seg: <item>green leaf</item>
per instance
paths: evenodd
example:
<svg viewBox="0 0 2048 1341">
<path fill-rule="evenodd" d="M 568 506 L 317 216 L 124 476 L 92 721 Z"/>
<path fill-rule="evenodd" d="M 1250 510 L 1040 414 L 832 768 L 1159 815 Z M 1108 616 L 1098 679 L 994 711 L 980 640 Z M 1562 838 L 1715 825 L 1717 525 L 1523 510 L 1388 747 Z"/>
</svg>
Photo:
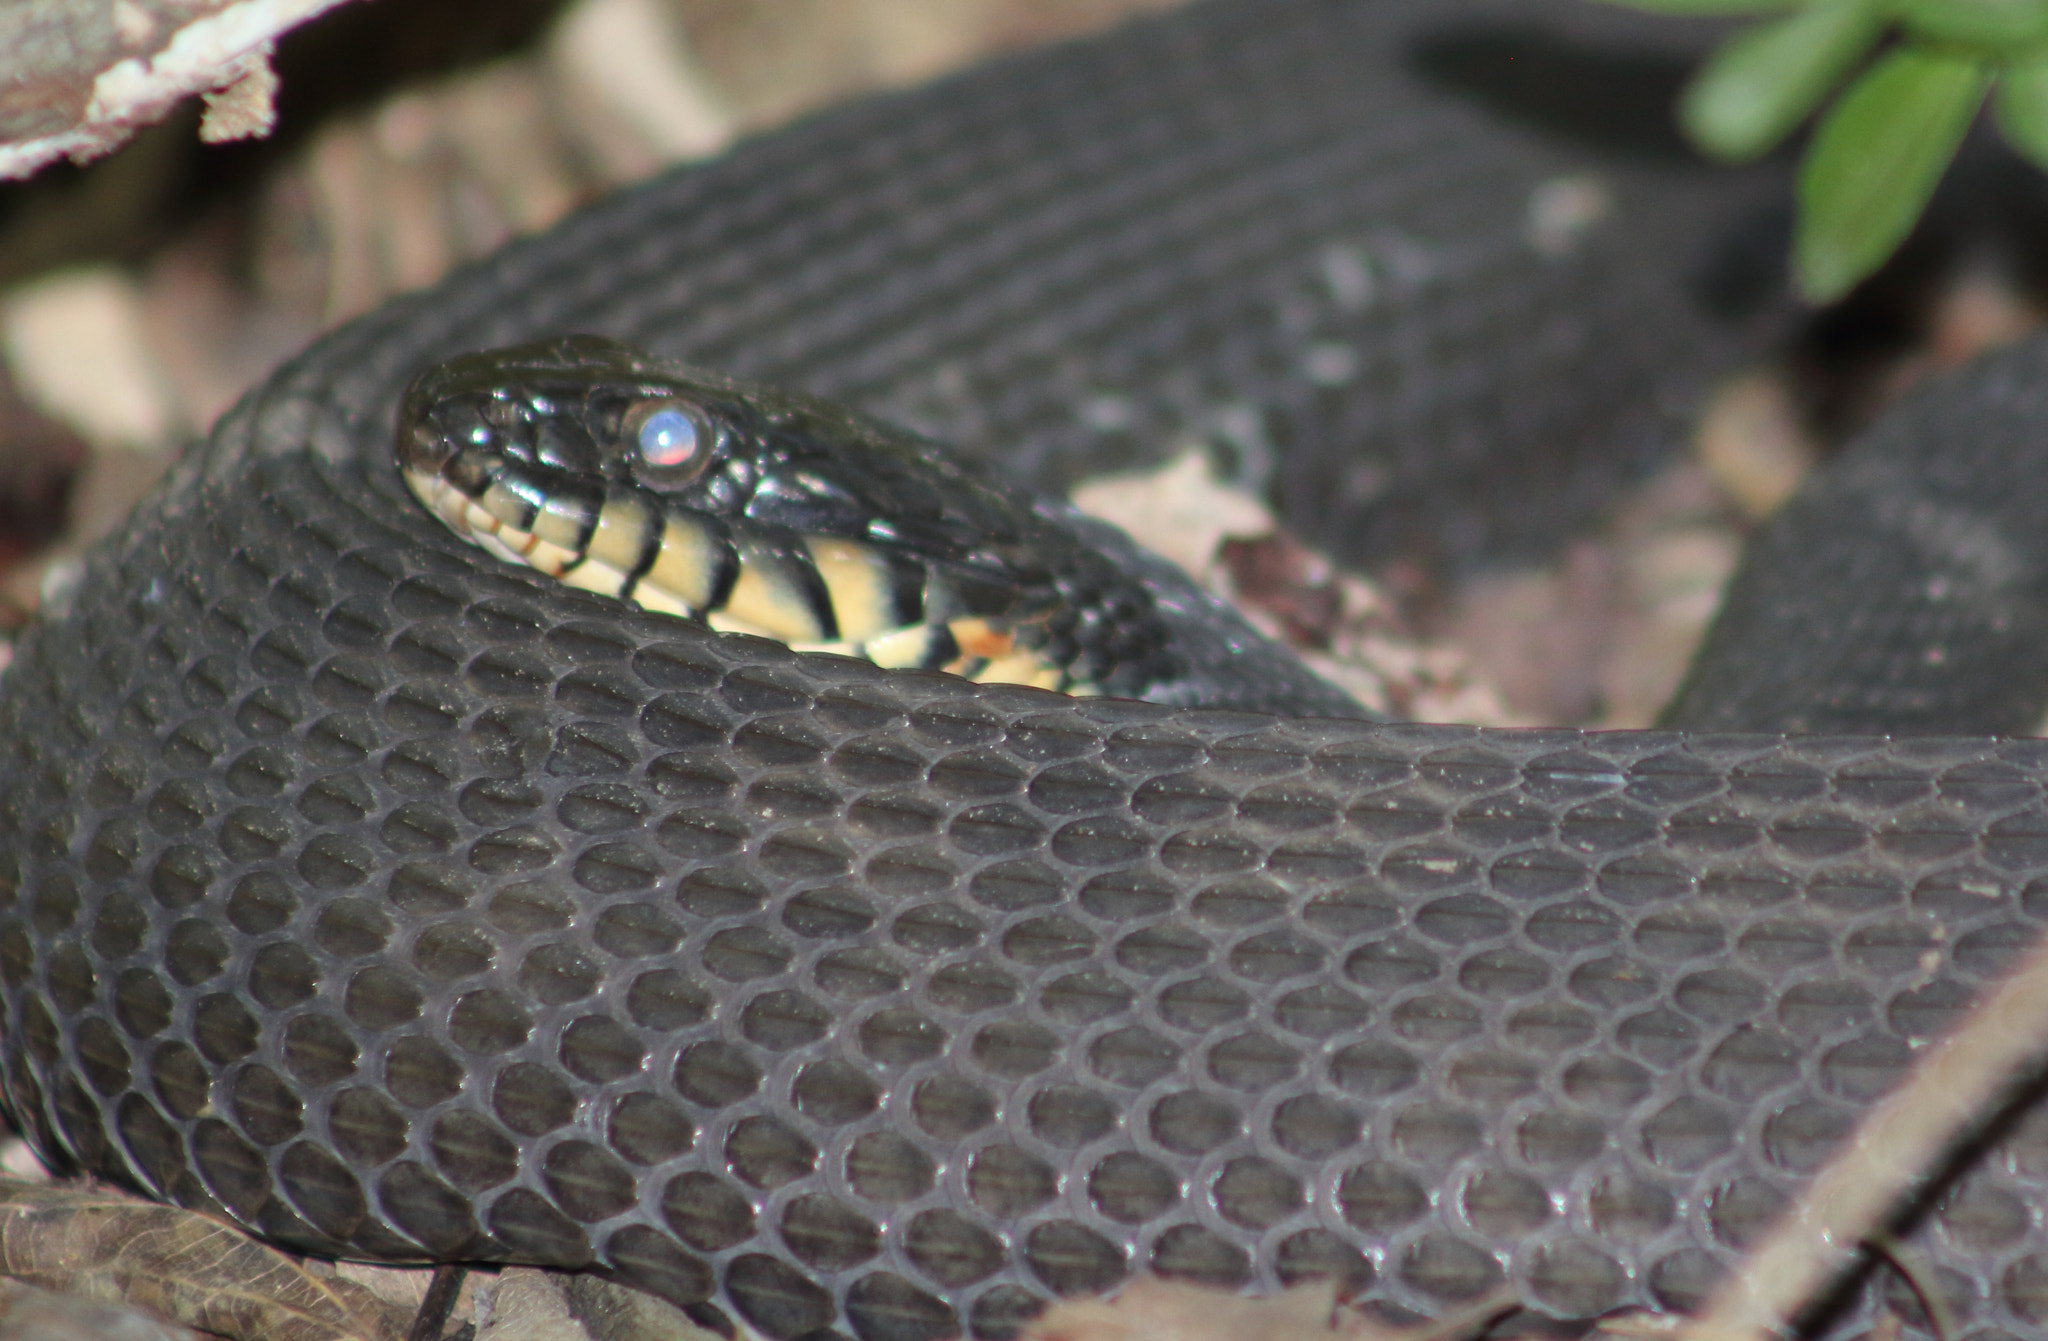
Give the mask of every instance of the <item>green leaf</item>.
<svg viewBox="0 0 2048 1341">
<path fill-rule="evenodd" d="M 1727 160 L 1744 161 L 1764 154 L 1821 102 L 1851 65 L 1867 52 L 1880 34 L 1883 20 L 1873 0 L 1824 0 L 1797 14 L 1743 31 L 1724 45 L 1685 90 L 1679 108 L 1681 124 L 1706 152 Z"/>
<path fill-rule="evenodd" d="M 1822 121 L 1803 164 L 1798 185 L 1799 219 L 1795 244 L 1795 268 L 1802 291 L 1816 301 L 1832 300 L 1881 265 L 1910 231 L 1982 103 L 1991 77 L 1990 67 L 1968 56 L 1911 46 L 1894 49 L 1851 86 Z"/>
<path fill-rule="evenodd" d="M 2048 170 L 2048 58 L 2037 58 L 2031 61 L 2013 65 L 2000 73 L 1994 105 L 2000 131 L 2010 144 L 2044 170 Z"/>
<path fill-rule="evenodd" d="M 2042 0 L 1889 0 L 1892 10 L 1914 36 L 1933 41 L 1956 43 L 1991 48 L 1987 56 L 2001 49 L 2048 40 L 2048 4 Z"/>
<path fill-rule="evenodd" d="M 1675 15 L 1709 16 L 1780 12 L 1797 6 L 1805 0 L 1606 0 L 1607 3 L 1644 11 Z"/>
</svg>

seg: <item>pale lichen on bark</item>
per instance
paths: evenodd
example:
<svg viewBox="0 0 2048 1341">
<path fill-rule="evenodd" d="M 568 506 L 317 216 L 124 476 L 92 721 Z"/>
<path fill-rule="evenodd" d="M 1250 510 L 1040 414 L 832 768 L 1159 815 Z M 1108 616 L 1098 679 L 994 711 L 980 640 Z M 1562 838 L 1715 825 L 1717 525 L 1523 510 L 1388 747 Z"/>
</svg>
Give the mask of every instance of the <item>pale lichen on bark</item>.
<svg viewBox="0 0 2048 1341">
<path fill-rule="evenodd" d="M 200 133 L 210 141 L 266 134 L 273 120 L 272 99 L 276 81 L 268 62 L 273 41 L 284 31 L 338 4 L 341 0 L 27 0 L 0 8 L 0 178 L 24 177 L 61 157 L 83 162 L 118 148 L 136 129 L 161 118 L 183 98 L 204 94 L 209 102 Z"/>
</svg>

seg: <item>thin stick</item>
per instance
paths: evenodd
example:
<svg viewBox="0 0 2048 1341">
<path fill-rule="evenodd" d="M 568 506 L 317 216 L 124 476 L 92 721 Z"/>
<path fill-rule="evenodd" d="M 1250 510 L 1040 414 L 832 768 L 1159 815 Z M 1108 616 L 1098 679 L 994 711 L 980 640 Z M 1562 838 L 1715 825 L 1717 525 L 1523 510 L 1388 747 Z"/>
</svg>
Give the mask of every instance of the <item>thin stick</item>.
<svg viewBox="0 0 2048 1341">
<path fill-rule="evenodd" d="M 2036 943 L 2016 969 L 1980 1000 L 1956 1032 L 1934 1045 L 1897 1089 L 1868 1114 L 1845 1145 L 1710 1299 L 1706 1311 L 1676 1330 L 1687 1341 L 1763 1341 L 1782 1332 L 1794 1316 L 1874 1243 L 1882 1243 L 1886 1219 L 1968 1133 L 1996 1114 L 1994 1104 L 2040 1061 L 2048 1045 L 2048 942 Z"/>
<path fill-rule="evenodd" d="M 408 1331 L 406 1341 L 441 1341 L 466 1275 L 466 1269 L 460 1265 L 444 1264 L 435 1267 L 430 1283 Z"/>
<path fill-rule="evenodd" d="M 1939 1282 L 1914 1256 L 1907 1247 L 1887 1233 L 1869 1239 L 1866 1245 L 1901 1277 L 1922 1307 L 1935 1341 L 1956 1341 L 1960 1336 L 1959 1326 L 1939 1288 Z"/>
</svg>

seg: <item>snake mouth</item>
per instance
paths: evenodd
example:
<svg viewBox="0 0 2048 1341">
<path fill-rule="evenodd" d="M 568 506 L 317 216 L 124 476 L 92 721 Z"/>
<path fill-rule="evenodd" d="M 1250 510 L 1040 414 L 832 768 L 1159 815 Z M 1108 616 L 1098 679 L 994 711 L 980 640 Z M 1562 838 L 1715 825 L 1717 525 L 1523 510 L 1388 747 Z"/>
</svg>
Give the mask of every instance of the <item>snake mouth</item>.
<svg viewBox="0 0 2048 1341">
<path fill-rule="evenodd" d="M 960 602 L 939 574 L 891 552 L 838 537 L 805 535 L 770 540 L 708 517 L 681 513 L 630 487 L 611 486 L 595 497 L 557 492 L 503 461 L 479 470 L 470 488 L 448 474 L 407 464 L 401 474 L 416 499 L 459 536 L 503 561 L 528 567 L 568 586 L 623 599 L 657 613 L 699 620 L 717 631 L 767 637 L 799 651 L 850 655 L 887 668 L 940 670 L 984 683 L 1012 683 L 1083 695 L 1098 692 L 1034 646 L 1022 626 L 948 611 Z"/>
<path fill-rule="evenodd" d="M 401 471 L 406 485 L 417 500 L 458 535 L 504 561 L 535 569 L 553 578 L 566 581 L 570 572 L 588 560 L 584 527 L 559 507 L 550 508 L 497 479 L 476 493 L 462 487 L 446 474 L 408 464 Z M 693 613 L 685 608 L 676 613 Z"/>
</svg>

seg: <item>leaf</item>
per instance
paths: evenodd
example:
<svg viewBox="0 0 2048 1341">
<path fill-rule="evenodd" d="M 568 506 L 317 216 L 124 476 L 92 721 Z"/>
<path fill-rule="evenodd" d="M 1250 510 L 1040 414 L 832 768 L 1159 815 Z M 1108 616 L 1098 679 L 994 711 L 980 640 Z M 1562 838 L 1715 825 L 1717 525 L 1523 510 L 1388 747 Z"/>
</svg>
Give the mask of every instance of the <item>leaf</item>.
<svg viewBox="0 0 2048 1341">
<path fill-rule="evenodd" d="M 1995 50 L 2048 40 L 2048 4 L 2041 0 L 1890 0 L 1896 14 L 1915 36 L 1930 40 L 1984 46 Z"/>
<path fill-rule="evenodd" d="M 1113 1299 L 1063 1299 L 1055 1302 L 1020 1332 L 1020 1341 L 1243 1341 L 1246 1337 L 1268 1341 L 1466 1341 L 1488 1334 L 1494 1321 L 1517 1307 L 1513 1291 L 1507 1288 L 1451 1308 L 1437 1319 L 1404 1324 L 1381 1322 L 1339 1304 L 1334 1282 L 1316 1278 L 1264 1297 L 1242 1297 L 1233 1292 L 1146 1275 L 1125 1286 Z"/>
<path fill-rule="evenodd" d="M 1689 134 L 1707 153 L 1736 162 L 1755 158 L 1771 148 L 1817 106 L 1855 61 L 1862 57 L 1882 31 L 1882 19 L 1874 0 L 1828 0 L 1787 18 L 1743 31 L 1724 45 L 1686 89 L 1680 100 L 1680 119 Z"/>
<path fill-rule="evenodd" d="M 43 1289 L 17 1281 L 0 1280 L 0 1336 L 16 1341 L 204 1341 L 200 1334 L 184 1327 L 162 1321 L 117 1304 L 103 1303 Z"/>
<path fill-rule="evenodd" d="M 407 1327 L 404 1312 L 348 1281 L 312 1273 L 284 1254 L 260 1244 L 234 1228 L 187 1210 L 153 1204 L 106 1187 L 0 1181 L 0 1273 L 47 1289 L 102 1302 L 120 1302 L 202 1331 L 245 1341 L 397 1341 Z"/>
<path fill-rule="evenodd" d="M 1605 2 L 1642 11 L 1682 16 L 1712 16 L 1780 12 L 1798 6 L 1803 0 L 1607 0 Z"/>
<path fill-rule="evenodd" d="M 2000 73 L 1994 103 L 1999 128 L 2005 139 L 2016 149 L 2044 170 L 2048 170 L 2048 56 L 2011 66 Z"/>
<path fill-rule="evenodd" d="M 1890 52 L 1843 95 L 1820 124 L 1800 172 L 1795 268 L 1802 291 L 1817 302 L 1835 299 L 1884 262 L 1910 231 L 1981 105 L 1991 77 L 1990 67 L 1964 54 L 1907 46 Z"/>
</svg>

